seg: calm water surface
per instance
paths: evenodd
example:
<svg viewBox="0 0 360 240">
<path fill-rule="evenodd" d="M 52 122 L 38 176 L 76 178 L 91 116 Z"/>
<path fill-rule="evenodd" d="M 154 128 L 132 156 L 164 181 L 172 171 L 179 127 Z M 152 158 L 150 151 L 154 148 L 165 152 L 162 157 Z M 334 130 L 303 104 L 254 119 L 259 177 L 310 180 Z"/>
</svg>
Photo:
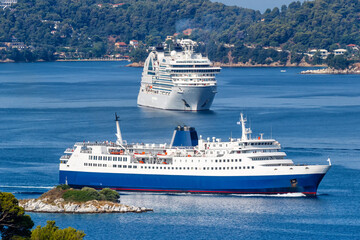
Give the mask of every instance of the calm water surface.
<svg viewBox="0 0 360 240">
<path fill-rule="evenodd" d="M 326 164 L 326 160 L 330 155 L 333 166 L 320 185 L 317 198 L 308 198 L 297 195 L 267 196 L 165 194 L 131 193 L 122 193 L 121 199 L 123 203 L 154 208 L 154 213 L 134 214 L 30 214 L 36 225 L 45 225 L 46 221 L 53 219 L 62 228 L 70 226 L 86 231 L 86 239 L 241 239 L 360 239 L 360 188 L 360 77 L 355 75 L 300 75 L 301 68 L 287 68 L 287 73 L 281 73 L 279 68 L 224 68 L 218 78 L 218 92 L 211 111 L 195 113 L 173 112 L 136 107 L 136 100 L 142 69 L 124 67 L 125 63 L 113 62 L 78 62 L 66 63 L 0 64 L 0 191 L 12 192 L 19 198 L 37 197 L 57 183 L 59 158 L 65 149 L 78 141 L 94 141 L 115 140 L 114 111 L 120 115 L 123 138 L 130 142 L 144 142 L 169 143 L 174 127 L 179 124 L 193 125 L 203 137 L 216 136 L 225 139 L 241 135 L 240 128 L 236 124 L 240 111 L 247 115 L 255 136 L 263 132 L 265 137 L 273 137 L 279 141 L 290 158 L 297 163 Z"/>
</svg>

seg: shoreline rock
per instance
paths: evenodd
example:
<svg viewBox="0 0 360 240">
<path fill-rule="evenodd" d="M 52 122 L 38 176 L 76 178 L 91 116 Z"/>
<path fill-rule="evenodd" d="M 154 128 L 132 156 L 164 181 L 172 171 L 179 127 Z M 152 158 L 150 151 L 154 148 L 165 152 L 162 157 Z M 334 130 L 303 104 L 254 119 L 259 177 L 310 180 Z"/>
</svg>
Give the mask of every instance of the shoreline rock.
<svg viewBox="0 0 360 240">
<path fill-rule="evenodd" d="M 128 67 L 140 67 L 138 68 L 144 67 L 144 62 L 133 62 L 125 66 Z"/>
<path fill-rule="evenodd" d="M 48 198 L 41 199 L 25 199 L 19 200 L 19 206 L 23 207 L 27 212 L 50 213 L 126 213 L 130 212 L 135 213 L 141 213 L 146 212 L 153 211 L 153 209 L 142 207 L 130 206 L 118 203 L 115 203 L 107 201 L 100 201 L 94 200 L 81 203 L 71 202 L 66 202 L 63 198 L 59 198 L 52 201 Z"/>
<path fill-rule="evenodd" d="M 360 74 L 360 66 L 356 64 L 354 66 L 347 69 L 340 70 L 332 68 L 326 68 L 313 70 L 309 70 L 301 71 L 300 74 Z"/>
</svg>

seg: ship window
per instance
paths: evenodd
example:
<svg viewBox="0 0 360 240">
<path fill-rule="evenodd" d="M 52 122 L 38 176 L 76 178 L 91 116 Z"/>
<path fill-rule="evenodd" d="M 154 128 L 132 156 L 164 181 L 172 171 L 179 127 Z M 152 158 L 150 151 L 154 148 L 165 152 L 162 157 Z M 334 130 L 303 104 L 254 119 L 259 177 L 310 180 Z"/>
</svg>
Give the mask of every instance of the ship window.
<svg viewBox="0 0 360 240">
<path fill-rule="evenodd" d="M 122 161 L 122 157 L 118 157 L 118 161 Z"/>
<path fill-rule="evenodd" d="M 231 158 L 231 162 L 234 162 L 233 158 L 232 160 Z"/>
<path fill-rule="evenodd" d="M 132 168 L 132 165 L 129 165 L 128 168 Z"/>
<path fill-rule="evenodd" d="M 103 160 L 107 160 L 107 157 L 105 156 L 104 155 Z"/>
<path fill-rule="evenodd" d="M 162 167 L 159 168 L 162 169 Z"/>
<path fill-rule="evenodd" d="M 237 160 L 239 159 L 235 159 L 235 162 L 239 161 Z"/>
<path fill-rule="evenodd" d="M 250 169 L 249 165 L 247 168 L 248 169 Z"/>
<path fill-rule="evenodd" d="M 153 169 L 155 169 L 154 165 L 152 168 Z"/>
<path fill-rule="evenodd" d="M 89 154 L 89 160 L 93 159 L 92 158 L 91 154 L 90 156 Z"/>
<path fill-rule="evenodd" d="M 87 163 L 84 163 L 84 166 L 87 166 Z"/>
<path fill-rule="evenodd" d="M 97 156 L 94 156 L 94 160 L 97 160 Z"/>
<path fill-rule="evenodd" d="M 123 165 L 123 168 L 127 168 L 127 165 Z"/>
<path fill-rule="evenodd" d="M 227 167 L 227 170 L 229 170 L 229 167 Z"/>
<path fill-rule="evenodd" d="M 215 167 L 215 170 L 217 170 L 217 167 Z"/>
<path fill-rule="evenodd" d="M 89 163 L 89 166 L 92 166 L 92 163 Z"/>
<path fill-rule="evenodd" d="M 140 167 L 143 169 L 143 166 Z"/>
<path fill-rule="evenodd" d="M 115 164 L 112 166 L 115 168 L 118 166 Z"/>
<path fill-rule="evenodd" d="M 237 169 L 237 167 L 234 168 Z M 240 169 L 240 168 L 239 167 L 239 169 Z"/>
<path fill-rule="evenodd" d="M 111 161 L 112 159 L 112 157 L 108 157 L 108 161 Z"/>
<path fill-rule="evenodd" d="M 233 170 L 233 167 L 230 168 Z"/>
<path fill-rule="evenodd" d="M 218 160 L 215 160 L 215 162 L 218 162 Z"/>
<path fill-rule="evenodd" d="M 211 167 L 211 170 L 213 170 L 213 167 Z"/>
<path fill-rule="evenodd" d="M 102 160 L 102 155 L 101 157 L 100 155 L 98 160 Z"/>
<path fill-rule="evenodd" d="M 206 170 L 205 166 L 204 168 L 203 166 L 203 170 Z"/>
<path fill-rule="evenodd" d="M 145 169 L 147 169 L 147 166 L 145 166 Z"/>
<path fill-rule="evenodd" d="M 195 167 L 195 170 L 197 170 L 197 167 Z M 200 170 L 200 169 L 199 168 L 199 170 Z"/>
<path fill-rule="evenodd" d="M 133 166 L 133 168 L 137 168 L 137 166 Z"/>
<path fill-rule="evenodd" d="M 93 166 L 96 167 L 97 167 L 97 164 L 94 163 Z"/>
<path fill-rule="evenodd" d="M 118 168 L 121 168 L 123 166 L 121 165 L 117 165 Z"/>
<path fill-rule="evenodd" d="M 113 161 L 117 161 L 117 157 L 113 157 Z"/>
<path fill-rule="evenodd" d="M 254 169 L 254 166 L 250 167 L 253 169 Z"/>
<path fill-rule="evenodd" d="M 187 169 L 190 170 L 189 166 Z"/>
<path fill-rule="evenodd" d="M 178 170 L 178 167 L 174 168 L 177 170 Z"/>
</svg>

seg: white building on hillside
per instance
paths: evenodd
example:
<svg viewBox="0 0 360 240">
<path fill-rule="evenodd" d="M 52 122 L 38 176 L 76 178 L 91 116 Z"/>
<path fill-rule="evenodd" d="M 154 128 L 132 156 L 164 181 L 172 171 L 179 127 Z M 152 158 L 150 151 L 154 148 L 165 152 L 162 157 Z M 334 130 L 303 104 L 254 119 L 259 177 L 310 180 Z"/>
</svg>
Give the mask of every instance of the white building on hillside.
<svg viewBox="0 0 360 240">
<path fill-rule="evenodd" d="M 0 0 L 0 7 L 4 7 L 3 8 L 13 5 L 11 4 L 16 4 L 17 2 L 17 0 Z"/>
<path fill-rule="evenodd" d="M 334 54 L 335 56 L 339 55 L 343 55 L 348 51 L 345 49 L 336 49 L 335 51 L 334 49 Z"/>
</svg>

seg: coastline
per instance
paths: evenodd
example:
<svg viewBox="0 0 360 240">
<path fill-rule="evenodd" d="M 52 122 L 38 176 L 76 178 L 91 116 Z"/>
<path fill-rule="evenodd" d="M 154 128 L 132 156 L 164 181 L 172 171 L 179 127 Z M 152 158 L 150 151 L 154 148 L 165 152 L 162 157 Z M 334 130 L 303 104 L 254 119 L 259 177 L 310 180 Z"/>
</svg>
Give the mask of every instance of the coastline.
<svg viewBox="0 0 360 240">
<path fill-rule="evenodd" d="M 326 67 L 326 65 L 312 65 L 305 62 L 303 63 L 297 64 L 299 65 L 295 64 L 288 63 L 284 65 L 277 62 L 269 64 L 252 64 L 248 62 L 246 63 L 226 63 L 214 62 L 213 65 L 217 67 L 232 68 L 249 68 L 268 67 L 276 67 L 274 68 L 289 67 Z M 142 67 L 144 66 L 144 62 L 133 62 L 127 65 L 125 66 L 127 67 Z"/>
<path fill-rule="evenodd" d="M 232 68 L 250 68 L 267 67 L 271 68 L 273 67 L 277 68 L 286 67 L 310 67 L 308 68 L 315 67 L 328 67 L 325 65 L 312 65 L 305 62 L 301 62 L 300 64 L 290 64 L 292 63 L 280 64 L 279 62 L 275 62 L 270 64 L 251 64 L 250 62 L 244 63 L 226 63 L 214 62 L 213 65 L 217 67 Z M 59 59 L 52 61 L 55 62 L 126 62 L 124 61 L 131 62 L 125 66 L 130 67 L 141 68 L 144 66 L 144 62 L 132 62 L 127 59 L 104 58 L 95 58 L 93 59 Z M 4 60 L 0 60 L 0 63 L 18 63 L 10 59 L 6 59 Z M 46 62 L 48 61 L 39 60 L 34 62 L 36 63 L 42 62 Z M 25 62 L 20 62 L 23 63 L 27 63 Z"/>
</svg>

